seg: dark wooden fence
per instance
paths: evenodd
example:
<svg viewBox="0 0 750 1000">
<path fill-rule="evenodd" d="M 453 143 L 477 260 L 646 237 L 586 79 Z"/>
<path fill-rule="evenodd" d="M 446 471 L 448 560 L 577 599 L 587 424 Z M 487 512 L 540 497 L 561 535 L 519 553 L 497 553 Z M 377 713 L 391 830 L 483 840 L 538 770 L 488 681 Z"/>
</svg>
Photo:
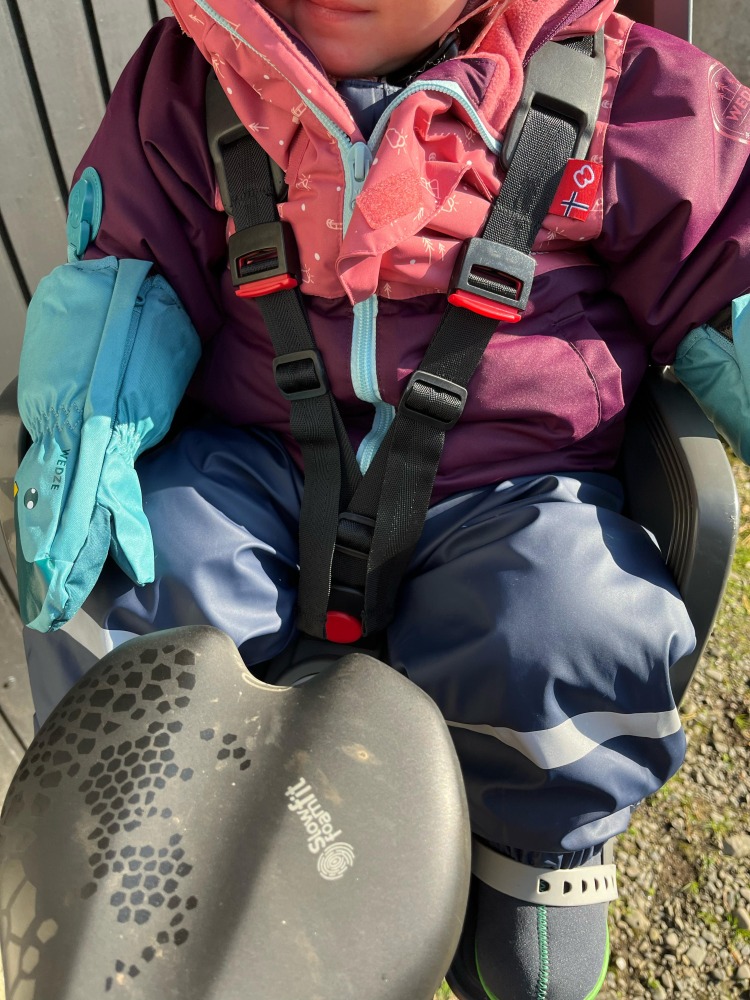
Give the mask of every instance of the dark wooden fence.
<svg viewBox="0 0 750 1000">
<path fill-rule="evenodd" d="M 3 386 L 16 372 L 25 307 L 40 278 L 66 258 L 64 227 L 69 181 L 101 118 L 111 89 L 130 55 L 150 26 L 170 10 L 161 0 L 0 0 L 0 279 L 0 301 L 3 315 L 0 342 L 0 382 Z"/>
</svg>

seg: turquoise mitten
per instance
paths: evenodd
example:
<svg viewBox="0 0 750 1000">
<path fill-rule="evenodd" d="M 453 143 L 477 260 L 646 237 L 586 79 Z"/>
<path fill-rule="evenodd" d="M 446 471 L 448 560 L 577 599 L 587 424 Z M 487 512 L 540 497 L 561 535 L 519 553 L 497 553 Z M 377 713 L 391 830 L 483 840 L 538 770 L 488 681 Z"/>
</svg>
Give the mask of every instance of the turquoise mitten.
<svg viewBox="0 0 750 1000">
<path fill-rule="evenodd" d="M 688 389 L 734 451 L 744 462 L 750 464 L 750 293 L 733 300 L 732 306 L 732 341 L 707 324 L 692 330 L 679 346 L 674 366 L 675 373 Z"/>
<path fill-rule="evenodd" d="M 95 584 L 109 552 L 134 583 L 143 584 L 154 578 L 153 544 L 134 464 L 136 457 L 165 436 L 199 358 L 200 342 L 191 322 L 164 278 L 149 275 L 150 262 L 112 258 L 72 262 L 58 267 L 40 283 L 29 308 L 21 356 L 18 389 L 19 414 L 33 441 L 16 475 L 17 567 L 21 611 L 24 622 L 41 632 L 59 628 L 75 614 Z"/>
</svg>

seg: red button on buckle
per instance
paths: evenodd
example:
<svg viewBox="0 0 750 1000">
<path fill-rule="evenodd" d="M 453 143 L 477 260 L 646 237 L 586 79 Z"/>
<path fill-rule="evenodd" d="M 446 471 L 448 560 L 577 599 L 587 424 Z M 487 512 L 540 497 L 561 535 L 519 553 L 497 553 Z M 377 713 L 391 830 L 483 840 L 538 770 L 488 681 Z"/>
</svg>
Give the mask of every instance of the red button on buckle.
<svg viewBox="0 0 750 1000">
<path fill-rule="evenodd" d="M 235 292 L 238 297 L 259 297 L 279 291 L 291 289 L 297 287 L 298 283 L 297 279 L 288 274 L 278 276 L 249 282 L 236 287 Z"/>
<path fill-rule="evenodd" d="M 521 320 L 521 313 L 512 307 L 488 299 L 482 296 L 458 288 L 448 296 L 448 302 L 455 306 L 463 307 L 480 315 L 506 322 L 515 323 Z"/>
<path fill-rule="evenodd" d="M 362 624 L 360 620 L 349 614 L 339 611 L 333 610 L 326 613 L 326 638 L 333 642 L 346 644 L 355 642 L 361 638 L 363 634 Z"/>
</svg>

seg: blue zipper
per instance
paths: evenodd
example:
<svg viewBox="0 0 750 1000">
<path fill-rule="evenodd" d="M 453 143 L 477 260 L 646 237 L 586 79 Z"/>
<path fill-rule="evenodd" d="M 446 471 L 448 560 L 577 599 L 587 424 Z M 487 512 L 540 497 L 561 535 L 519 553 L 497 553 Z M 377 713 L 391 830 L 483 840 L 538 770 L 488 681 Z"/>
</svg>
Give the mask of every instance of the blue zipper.
<svg viewBox="0 0 750 1000">
<path fill-rule="evenodd" d="M 415 83 L 405 88 L 390 104 L 377 123 L 371 134 L 368 144 L 371 150 L 376 151 L 385 133 L 390 115 L 397 106 L 413 94 L 422 91 L 433 91 L 446 94 L 459 102 L 471 119 L 477 132 L 482 138 L 488 148 L 495 154 L 499 154 L 502 148 L 502 141 L 493 136 L 482 121 L 473 106 L 466 98 L 458 85 L 449 81 L 429 81 L 422 83 Z"/>
<path fill-rule="evenodd" d="M 366 472 L 395 416 L 395 407 L 382 400 L 378 386 L 376 360 L 376 325 L 378 305 L 377 295 L 372 295 L 366 300 L 355 305 L 350 366 L 350 371 L 353 387 L 357 397 L 373 405 L 375 412 L 372 427 L 359 446 L 356 457 L 362 473 Z"/>
<path fill-rule="evenodd" d="M 376 359 L 376 329 L 378 306 L 377 295 L 372 295 L 367 299 L 355 305 L 350 362 L 350 375 L 355 395 L 360 399 L 371 404 L 376 409 L 372 427 L 361 443 L 357 453 L 357 459 L 362 474 L 366 472 L 395 415 L 395 408 L 382 399 L 378 385 Z M 346 200 L 344 206 L 344 231 L 348 227 L 357 197 L 365 181 L 372 162 L 372 152 L 367 144 L 359 142 L 352 145 L 343 161 L 346 175 Z"/>
<path fill-rule="evenodd" d="M 378 388 L 376 361 L 376 337 L 377 297 L 373 296 L 355 307 L 350 367 L 353 386 L 357 397 L 372 404 L 376 410 L 372 427 L 361 443 L 357 452 L 357 460 L 362 472 L 366 472 L 395 417 L 396 410 L 394 406 L 383 401 Z M 367 144 L 370 159 L 366 162 L 369 169 L 373 153 L 378 147 L 384 135 L 391 115 L 396 106 L 416 92 L 430 90 L 447 94 L 457 100 L 467 112 L 485 143 L 497 155 L 502 147 L 501 142 L 493 137 L 458 87 L 450 82 L 416 83 L 407 88 L 390 104 L 378 121 Z M 347 206 L 351 212 L 354 202 L 363 182 L 363 178 Z M 344 220 L 347 227 L 351 214 Z M 364 145 L 358 142 L 355 149 Z M 352 190 L 356 185 L 356 181 L 352 182 Z"/>
</svg>

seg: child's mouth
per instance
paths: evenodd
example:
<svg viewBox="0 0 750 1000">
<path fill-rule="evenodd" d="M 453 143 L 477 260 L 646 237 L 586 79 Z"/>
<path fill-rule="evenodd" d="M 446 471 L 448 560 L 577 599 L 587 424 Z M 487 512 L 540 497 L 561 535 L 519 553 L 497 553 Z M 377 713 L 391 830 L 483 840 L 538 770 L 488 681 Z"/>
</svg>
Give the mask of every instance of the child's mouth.
<svg viewBox="0 0 750 1000">
<path fill-rule="evenodd" d="M 302 0 L 310 8 L 315 8 L 311 12 L 318 16 L 334 19 L 343 18 L 365 14 L 369 12 L 360 5 L 354 3 L 349 0 Z"/>
</svg>

